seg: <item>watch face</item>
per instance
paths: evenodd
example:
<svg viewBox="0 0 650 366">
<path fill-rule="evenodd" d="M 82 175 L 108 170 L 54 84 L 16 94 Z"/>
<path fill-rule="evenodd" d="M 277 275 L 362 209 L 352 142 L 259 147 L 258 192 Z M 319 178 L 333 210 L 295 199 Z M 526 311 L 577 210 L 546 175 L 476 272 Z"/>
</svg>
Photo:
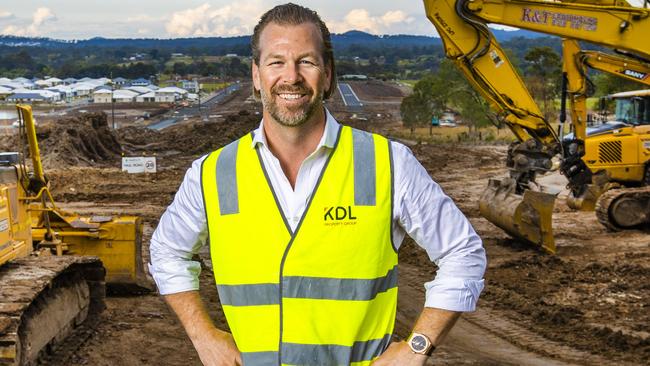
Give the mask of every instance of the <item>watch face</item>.
<svg viewBox="0 0 650 366">
<path fill-rule="evenodd" d="M 413 350 L 417 352 L 420 352 L 425 350 L 427 345 L 427 341 L 424 337 L 420 335 L 417 335 L 412 338 L 410 343 Z"/>
</svg>

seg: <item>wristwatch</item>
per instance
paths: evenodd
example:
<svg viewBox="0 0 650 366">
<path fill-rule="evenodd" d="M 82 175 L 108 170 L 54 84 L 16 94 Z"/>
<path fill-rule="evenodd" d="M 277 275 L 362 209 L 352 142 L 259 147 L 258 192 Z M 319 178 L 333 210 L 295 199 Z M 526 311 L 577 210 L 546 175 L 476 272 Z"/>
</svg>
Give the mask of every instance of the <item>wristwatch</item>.
<svg viewBox="0 0 650 366">
<path fill-rule="evenodd" d="M 407 340 L 407 343 L 413 353 L 429 356 L 432 354 L 436 347 L 432 343 L 426 335 L 418 333 L 413 332 Z"/>
</svg>

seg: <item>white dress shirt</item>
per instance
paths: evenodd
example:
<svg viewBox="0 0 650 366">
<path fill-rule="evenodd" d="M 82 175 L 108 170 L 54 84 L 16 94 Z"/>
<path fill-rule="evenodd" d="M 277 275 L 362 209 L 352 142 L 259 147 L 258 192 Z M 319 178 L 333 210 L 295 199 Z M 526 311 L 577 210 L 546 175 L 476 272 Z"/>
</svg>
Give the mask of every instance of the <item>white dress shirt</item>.
<svg viewBox="0 0 650 366">
<path fill-rule="evenodd" d="M 455 311 L 473 311 L 483 287 L 483 276 L 486 266 L 485 252 L 480 239 L 467 219 L 451 200 L 432 179 L 406 146 L 396 142 L 391 142 L 394 162 L 394 185 L 393 236 L 395 244 L 398 248 L 407 233 L 427 252 L 429 258 L 439 267 L 435 279 L 424 284 L 426 291 L 425 306 Z M 199 289 L 200 264 L 191 259 L 207 241 L 207 227 L 201 188 L 201 165 L 205 156 L 192 163 L 172 203 L 163 214 L 151 240 L 150 248 L 151 260 L 149 269 L 162 295 Z M 269 150 L 263 129 L 263 120 L 255 131 L 251 148 L 259 148 L 263 162 L 280 205 L 293 231 L 296 227 L 303 213 L 326 161 L 335 144 L 340 124 L 326 111 L 327 118 L 324 133 L 315 151 L 302 162 L 293 188 L 282 170 L 279 160 Z"/>
</svg>

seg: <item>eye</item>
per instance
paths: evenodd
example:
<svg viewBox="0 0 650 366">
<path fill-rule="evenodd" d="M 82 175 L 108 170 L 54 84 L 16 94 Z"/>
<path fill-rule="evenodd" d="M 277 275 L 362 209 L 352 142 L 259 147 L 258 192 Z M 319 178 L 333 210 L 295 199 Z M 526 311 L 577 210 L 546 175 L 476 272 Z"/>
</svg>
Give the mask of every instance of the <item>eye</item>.
<svg viewBox="0 0 650 366">
<path fill-rule="evenodd" d="M 304 59 L 299 61 L 301 64 L 314 65 L 315 67 L 316 63 L 310 60 Z"/>
<path fill-rule="evenodd" d="M 281 62 L 283 61 L 272 61 L 268 63 L 269 66 L 278 65 L 284 64 Z"/>
</svg>

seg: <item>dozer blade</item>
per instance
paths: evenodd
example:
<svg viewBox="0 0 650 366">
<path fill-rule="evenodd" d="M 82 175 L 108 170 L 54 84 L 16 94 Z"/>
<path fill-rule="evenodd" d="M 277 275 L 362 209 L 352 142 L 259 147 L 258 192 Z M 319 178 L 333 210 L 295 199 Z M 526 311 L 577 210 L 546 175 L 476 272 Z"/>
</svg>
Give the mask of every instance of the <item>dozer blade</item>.
<svg viewBox="0 0 650 366">
<path fill-rule="evenodd" d="M 552 212 L 556 196 L 552 194 L 528 190 L 522 195 L 514 193 L 514 181 L 506 179 L 502 180 L 490 179 L 487 189 L 483 193 L 479 202 L 479 208 L 482 216 L 514 237 L 525 241 L 535 246 L 539 246 L 550 254 L 554 254 L 556 250 L 552 230 Z"/>
<path fill-rule="evenodd" d="M 142 255 L 142 237 L 143 225 L 140 217 L 130 216 L 81 216 L 57 210 L 49 212 L 50 223 L 57 236 L 65 246 L 65 254 L 100 257 L 106 269 L 106 282 L 109 287 L 130 291 L 151 290 L 152 286 L 144 274 Z M 32 225 L 34 241 L 38 242 L 44 238 L 45 230 L 40 220 L 33 220 Z"/>
</svg>

